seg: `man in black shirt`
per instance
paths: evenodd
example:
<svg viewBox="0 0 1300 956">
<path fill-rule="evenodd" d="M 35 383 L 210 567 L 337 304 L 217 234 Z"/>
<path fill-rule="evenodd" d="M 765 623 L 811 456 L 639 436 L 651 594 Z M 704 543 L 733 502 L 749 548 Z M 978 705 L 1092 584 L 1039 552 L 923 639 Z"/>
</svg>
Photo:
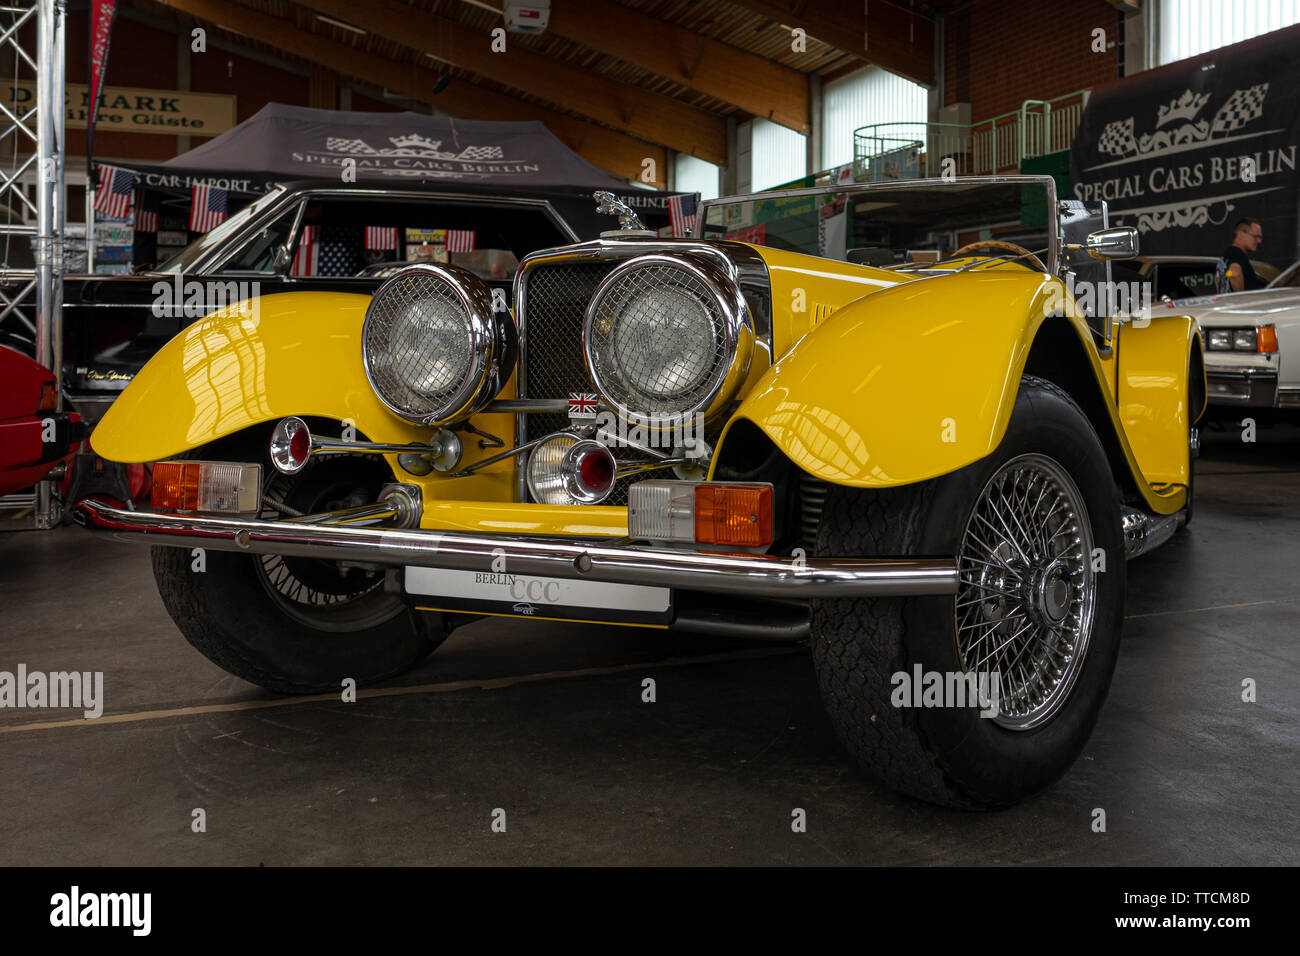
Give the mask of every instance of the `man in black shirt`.
<svg viewBox="0 0 1300 956">
<path fill-rule="evenodd" d="M 1250 254 L 1255 252 L 1262 241 L 1262 230 L 1258 221 L 1248 217 L 1240 220 L 1235 224 L 1233 242 L 1225 251 L 1220 258 L 1216 275 L 1219 292 L 1223 293 L 1264 288 L 1266 284 L 1256 273 L 1251 263 Z"/>
</svg>

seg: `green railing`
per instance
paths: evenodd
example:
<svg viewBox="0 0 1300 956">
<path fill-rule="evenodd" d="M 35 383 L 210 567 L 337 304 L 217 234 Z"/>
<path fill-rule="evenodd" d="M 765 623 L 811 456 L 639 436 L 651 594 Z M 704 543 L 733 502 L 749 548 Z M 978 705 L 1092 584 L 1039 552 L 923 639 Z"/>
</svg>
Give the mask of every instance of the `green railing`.
<svg viewBox="0 0 1300 956">
<path fill-rule="evenodd" d="M 914 159 L 918 176 L 939 177 L 949 168 L 955 175 L 975 175 L 1017 171 L 1022 160 L 1069 148 L 1081 118 L 1086 91 L 1078 91 L 1051 100 L 1026 100 L 1018 110 L 969 125 L 961 124 L 898 122 L 871 124 L 854 131 L 855 178 L 861 180 L 896 178 L 896 169 L 907 169 Z"/>
</svg>

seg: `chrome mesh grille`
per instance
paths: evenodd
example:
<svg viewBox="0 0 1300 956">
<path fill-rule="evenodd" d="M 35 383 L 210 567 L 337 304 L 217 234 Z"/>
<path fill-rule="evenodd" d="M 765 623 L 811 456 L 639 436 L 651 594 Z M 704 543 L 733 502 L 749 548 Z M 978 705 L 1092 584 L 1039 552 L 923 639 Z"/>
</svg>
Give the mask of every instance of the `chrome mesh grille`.
<svg viewBox="0 0 1300 956">
<path fill-rule="evenodd" d="M 526 364 L 526 381 L 520 397 L 540 399 L 566 399 L 570 392 L 594 390 L 583 359 L 582 332 L 586 310 L 598 285 L 622 259 L 593 262 L 545 264 L 530 268 L 525 288 L 523 360 Z M 566 413 L 524 414 L 525 432 L 520 442 L 565 430 L 571 423 Z M 658 470 L 635 475 L 619 480 L 604 505 L 626 506 L 629 486 L 639 480 L 675 477 L 671 470 Z M 613 449 L 620 464 L 650 461 L 652 456 L 623 446 Z M 706 440 L 715 445 L 723 423 L 719 420 L 706 429 Z"/>
<path fill-rule="evenodd" d="M 364 348 L 372 383 L 390 405 L 417 418 L 443 406 L 465 383 L 474 352 L 467 313 L 456 293 L 444 279 L 427 273 L 412 273 L 393 282 L 382 295 L 374 297 L 364 325 Z"/>
<path fill-rule="evenodd" d="M 586 310 L 597 286 L 617 263 L 610 261 L 588 263 L 541 265 L 529 271 L 526 287 L 524 359 L 527 371 L 524 397 L 543 399 L 567 398 L 570 392 L 590 390 L 591 385 L 582 354 L 582 328 Z M 534 437 L 554 431 L 568 423 L 567 415 L 529 415 L 530 431 Z M 533 426 L 544 420 L 558 421 L 560 425 L 539 432 Z"/>
<path fill-rule="evenodd" d="M 545 399 L 565 399 L 571 392 L 592 390 L 582 353 L 582 329 L 586 309 L 597 286 L 617 263 L 610 261 L 536 266 L 529 271 L 526 285 L 524 361 L 526 365 L 526 382 L 522 397 Z M 566 413 L 525 414 L 526 436 L 521 436 L 521 442 L 565 429 L 571 423 Z M 606 504 L 626 504 L 626 481 L 617 484 Z"/>
</svg>

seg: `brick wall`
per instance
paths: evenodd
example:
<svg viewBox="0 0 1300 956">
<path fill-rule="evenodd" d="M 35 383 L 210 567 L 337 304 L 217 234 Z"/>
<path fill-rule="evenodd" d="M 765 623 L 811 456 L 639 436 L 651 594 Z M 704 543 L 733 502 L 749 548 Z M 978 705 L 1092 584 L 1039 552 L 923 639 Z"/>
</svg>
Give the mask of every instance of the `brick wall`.
<svg viewBox="0 0 1300 956">
<path fill-rule="evenodd" d="M 1119 50 L 1119 19 L 1116 9 L 1104 0 L 1025 0 L 1015 3 L 998 0 L 978 0 L 973 5 L 947 18 L 945 29 L 945 103 L 971 102 L 973 121 L 979 121 L 1018 109 L 1025 99 L 1049 99 L 1112 80 L 1118 76 Z M 1104 28 L 1110 48 L 1104 53 L 1092 52 L 1094 28 Z"/>
<path fill-rule="evenodd" d="M 236 122 L 243 122 L 271 101 L 303 106 L 308 105 L 309 83 L 306 75 L 288 71 L 215 47 L 209 42 L 206 53 L 190 53 L 190 90 L 236 96 Z M 106 80 L 108 86 L 176 90 L 178 85 L 176 32 L 155 28 L 120 15 L 114 24 Z M 177 136 L 114 132 L 101 125 L 96 129 L 95 157 L 161 161 L 177 156 Z M 79 16 L 69 18 L 66 40 L 66 72 L 68 84 L 87 82 L 86 18 L 84 9 Z M 85 155 L 85 130 L 67 129 L 69 160 Z M 190 136 L 191 149 L 209 141 L 210 137 Z"/>
</svg>

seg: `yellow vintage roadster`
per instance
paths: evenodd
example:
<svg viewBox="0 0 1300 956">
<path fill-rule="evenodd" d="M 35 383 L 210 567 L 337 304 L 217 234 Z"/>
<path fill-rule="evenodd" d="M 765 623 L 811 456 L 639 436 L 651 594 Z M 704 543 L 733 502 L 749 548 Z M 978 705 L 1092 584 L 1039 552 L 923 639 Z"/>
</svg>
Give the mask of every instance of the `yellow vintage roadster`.
<svg viewBox="0 0 1300 956">
<path fill-rule="evenodd" d="M 1206 394 L 1200 334 L 1192 318 L 1145 309 L 1141 293 L 1111 283 L 1109 260 L 1137 255 L 1134 230 L 1107 228 L 1105 205 L 1059 200 L 1050 177 L 998 177 L 856 185 L 729 198 L 702 205 L 693 239 L 665 239 L 640 229 L 633 212 L 604 196 L 624 226 L 594 241 L 532 253 L 519 264 L 510 296 L 452 259 L 396 270 L 373 295 L 290 292 L 229 306 L 187 327 L 146 365 L 93 432 L 94 450 L 116 462 L 157 462 L 149 511 L 87 500 L 76 513 L 83 526 L 153 546 L 153 569 L 166 607 L 189 642 L 230 673 L 279 692 L 309 692 L 380 680 L 418 663 L 456 626 L 486 614 L 684 629 L 770 640 L 808 640 L 827 712 L 849 752 L 886 783 L 922 799 L 962 807 L 1004 807 L 1051 783 L 1071 765 L 1095 724 L 1113 673 L 1123 621 L 1126 562 L 1168 539 L 1192 514 L 1192 463 Z"/>
</svg>

